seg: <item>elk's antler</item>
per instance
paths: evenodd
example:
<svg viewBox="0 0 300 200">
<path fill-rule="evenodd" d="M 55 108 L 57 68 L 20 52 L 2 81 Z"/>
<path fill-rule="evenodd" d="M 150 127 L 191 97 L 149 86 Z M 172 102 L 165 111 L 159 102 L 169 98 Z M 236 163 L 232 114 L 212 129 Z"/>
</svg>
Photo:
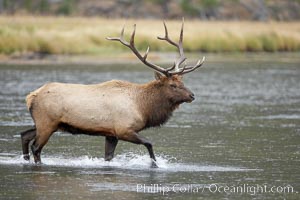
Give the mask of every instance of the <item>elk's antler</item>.
<svg viewBox="0 0 300 200">
<path fill-rule="evenodd" d="M 204 56 L 201 61 L 200 59 L 194 66 L 189 66 L 185 65 L 182 67 L 180 67 L 184 62 L 186 59 L 183 49 L 183 36 L 184 20 L 183 18 L 180 35 L 179 42 L 177 43 L 173 41 L 169 38 L 167 27 L 165 22 L 163 22 L 165 31 L 165 36 L 163 37 L 156 37 L 160 40 L 164 40 L 178 49 L 180 57 L 174 62 L 173 66 L 165 69 L 165 68 L 159 66 L 148 61 L 147 62 L 147 58 L 149 51 L 149 45 L 148 47 L 145 54 L 142 56 L 139 52 L 135 46 L 134 40 L 136 28 L 136 25 L 134 25 L 134 29 L 131 35 L 131 36 L 129 44 L 124 38 L 124 26 L 122 29 L 120 37 L 107 37 L 106 39 L 114 41 L 118 41 L 132 50 L 132 51 L 143 63 L 156 71 L 161 73 L 168 77 L 176 74 L 181 75 L 191 72 L 202 66 L 205 60 Z"/>
</svg>

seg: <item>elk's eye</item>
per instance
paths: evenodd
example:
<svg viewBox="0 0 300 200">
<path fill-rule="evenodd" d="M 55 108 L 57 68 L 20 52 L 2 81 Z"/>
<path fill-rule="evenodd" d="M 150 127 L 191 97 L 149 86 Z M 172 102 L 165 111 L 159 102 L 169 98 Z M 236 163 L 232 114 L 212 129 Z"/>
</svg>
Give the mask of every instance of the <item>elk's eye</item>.
<svg viewBox="0 0 300 200">
<path fill-rule="evenodd" d="M 173 84 L 170 84 L 170 87 L 175 88 L 177 88 L 177 85 Z"/>
</svg>

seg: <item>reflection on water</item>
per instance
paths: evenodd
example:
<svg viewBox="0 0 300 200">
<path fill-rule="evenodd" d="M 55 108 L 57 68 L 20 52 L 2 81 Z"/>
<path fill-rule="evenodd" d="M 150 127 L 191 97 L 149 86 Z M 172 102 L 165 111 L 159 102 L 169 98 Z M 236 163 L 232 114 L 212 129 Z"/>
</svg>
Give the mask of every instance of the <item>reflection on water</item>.
<svg viewBox="0 0 300 200">
<path fill-rule="evenodd" d="M 33 125 L 30 115 L 26 110 L 24 99 L 27 93 L 50 81 L 81 83 L 89 84 L 115 79 L 127 80 L 142 83 L 153 79 L 151 71 L 142 66 L 90 66 L 86 67 L 74 66 L 0 66 L 0 190 L 1 198 L 49 199 L 54 198 L 64 199 L 68 198 L 107 199 L 162 199 L 162 194 L 158 192 L 137 192 L 137 186 L 144 184 L 148 187 L 154 184 L 171 187 L 175 184 L 179 187 L 191 186 L 199 188 L 213 184 L 219 184 L 231 186 L 246 184 L 250 185 L 293 186 L 294 190 L 300 192 L 300 144 L 300 75 L 299 60 L 290 62 L 286 57 L 282 63 L 280 57 L 276 58 L 266 55 L 263 60 L 250 62 L 231 61 L 214 63 L 206 63 L 205 67 L 185 77 L 185 83 L 196 95 L 196 100 L 191 104 L 182 105 L 167 124 L 159 129 L 150 129 L 140 133 L 152 141 L 157 155 L 159 168 L 155 169 L 150 168 L 150 161 L 144 147 L 124 142 L 119 142 L 114 160 L 110 162 L 103 161 L 104 141 L 102 137 L 76 136 L 64 133 L 55 133 L 43 150 L 42 159 L 43 165 L 38 166 L 22 160 L 19 132 Z M 272 199 L 277 198 L 298 199 L 300 193 L 285 193 L 230 194 L 206 192 L 199 193 L 185 192 L 170 192 L 165 195 L 166 198 L 175 199 L 189 198 L 218 199 L 222 198 L 237 199 Z"/>
</svg>

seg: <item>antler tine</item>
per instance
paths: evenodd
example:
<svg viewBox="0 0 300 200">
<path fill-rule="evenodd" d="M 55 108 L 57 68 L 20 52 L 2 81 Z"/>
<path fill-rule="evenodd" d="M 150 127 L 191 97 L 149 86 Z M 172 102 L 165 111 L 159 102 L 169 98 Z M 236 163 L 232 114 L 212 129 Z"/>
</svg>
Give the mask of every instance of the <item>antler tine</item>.
<svg viewBox="0 0 300 200">
<path fill-rule="evenodd" d="M 180 53 L 181 56 L 182 54 L 184 58 L 183 45 L 183 36 L 184 22 L 184 17 L 182 20 L 182 23 L 180 35 L 178 46 Z M 184 60 L 186 59 L 185 57 Z"/>
<path fill-rule="evenodd" d="M 130 42 L 128 43 L 124 38 L 124 26 L 123 29 L 122 29 L 120 37 L 107 37 L 106 39 L 114 41 L 118 41 L 132 50 L 132 51 L 143 63 L 156 71 L 161 73 L 168 77 L 169 76 L 171 75 L 167 70 L 159 66 L 147 61 L 147 58 L 149 51 L 150 48 L 148 47 L 143 57 L 136 48 L 134 42 L 135 33 L 136 29 L 136 25 L 134 23 L 134 29 L 131 35 Z"/>
<path fill-rule="evenodd" d="M 180 34 L 178 45 L 177 47 L 178 47 L 180 57 L 177 59 L 176 64 L 175 72 L 181 72 L 185 69 L 184 68 L 180 68 L 180 66 L 186 59 L 185 54 L 184 56 L 183 45 L 183 36 L 184 22 L 184 18 L 182 18 L 182 24 Z"/>
<path fill-rule="evenodd" d="M 136 28 L 136 24 L 134 24 L 134 26 L 132 27 L 134 27 L 130 40 L 130 46 L 134 47 L 134 40 Z"/>
<path fill-rule="evenodd" d="M 173 66 L 165 69 L 167 70 L 165 71 L 169 72 L 175 69 L 176 65 L 176 62 L 174 62 Z"/>
<path fill-rule="evenodd" d="M 197 65 L 191 66 L 189 66 L 185 67 L 185 71 L 184 69 L 180 74 L 182 75 L 193 71 L 202 66 L 205 60 L 205 57 L 203 57 L 202 60 L 197 60 L 199 61 L 195 64 Z"/>
<path fill-rule="evenodd" d="M 160 36 L 156 37 L 161 40 L 165 40 L 163 39 L 168 38 L 168 32 L 165 21 L 163 21 L 163 23 L 165 31 L 165 37 L 158 37 Z"/>
<path fill-rule="evenodd" d="M 178 44 L 173 41 L 169 38 L 167 27 L 165 21 L 163 21 L 163 23 L 165 31 L 165 36 L 163 37 L 159 37 L 158 35 L 157 39 L 162 40 L 164 40 L 168 42 L 172 45 L 178 48 Z"/>
<path fill-rule="evenodd" d="M 150 49 L 149 45 L 143 57 L 143 60 L 146 60 Z"/>
<path fill-rule="evenodd" d="M 176 43 L 169 38 L 167 27 L 165 21 L 163 22 L 165 31 L 165 36 L 163 37 L 156 37 L 160 40 L 164 40 L 166 41 L 177 48 L 179 52 L 180 57 L 176 60 L 174 68 L 172 68 L 172 70 L 175 69 L 174 72 L 180 72 L 182 70 L 179 66 L 186 60 L 186 57 L 185 57 L 182 44 L 183 44 L 183 33 L 184 23 L 184 19 L 183 17 L 181 29 L 179 40 L 179 41 L 180 42 Z M 174 74 L 171 72 L 170 72 L 170 73 Z"/>
<path fill-rule="evenodd" d="M 125 25 L 124 25 L 121 31 L 120 37 L 106 37 L 107 40 L 118 41 L 122 43 L 124 45 L 128 47 L 130 46 L 129 43 L 124 40 L 124 33 Z"/>
<path fill-rule="evenodd" d="M 179 46 L 183 47 L 182 46 L 183 40 L 183 36 L 184 22 L 184 17 L 182 20 L 182 24 L 181 29 L 179 41 Z"/>
<path fill-rule="evenodd" d="M 121 31 L 120 38 L 120 40 L 125 41 L 124 39 L 124 35 L 125 25 L 123 25 L 123 27 Z"/>
</svg>

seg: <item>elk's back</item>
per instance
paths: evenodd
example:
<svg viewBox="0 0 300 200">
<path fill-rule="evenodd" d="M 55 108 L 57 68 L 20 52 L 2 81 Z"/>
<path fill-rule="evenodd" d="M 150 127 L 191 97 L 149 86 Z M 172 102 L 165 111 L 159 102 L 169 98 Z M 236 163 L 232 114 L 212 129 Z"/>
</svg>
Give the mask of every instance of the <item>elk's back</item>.
<svg viewBox="0 0 300 200">
<path fill-rule="evenodd" d="M 60 123 L 64 123 L 78 128 L 96 132 L 121 132 L 126 129 L 130 128 L 135 129 L 141 129 L 143 125 L 143 119 L 137 105 L 136 100 L 137 86 L 131 83 L 122 81 L 110 81 L 105 83 L 90 85 L 55 83 L 50 83 L 45 85 L 31 93 L 26 98 L 28 109 L 32 112 L 33 118 L 42 118 L 47 117 L 58 124 Z"/>
</svg>

